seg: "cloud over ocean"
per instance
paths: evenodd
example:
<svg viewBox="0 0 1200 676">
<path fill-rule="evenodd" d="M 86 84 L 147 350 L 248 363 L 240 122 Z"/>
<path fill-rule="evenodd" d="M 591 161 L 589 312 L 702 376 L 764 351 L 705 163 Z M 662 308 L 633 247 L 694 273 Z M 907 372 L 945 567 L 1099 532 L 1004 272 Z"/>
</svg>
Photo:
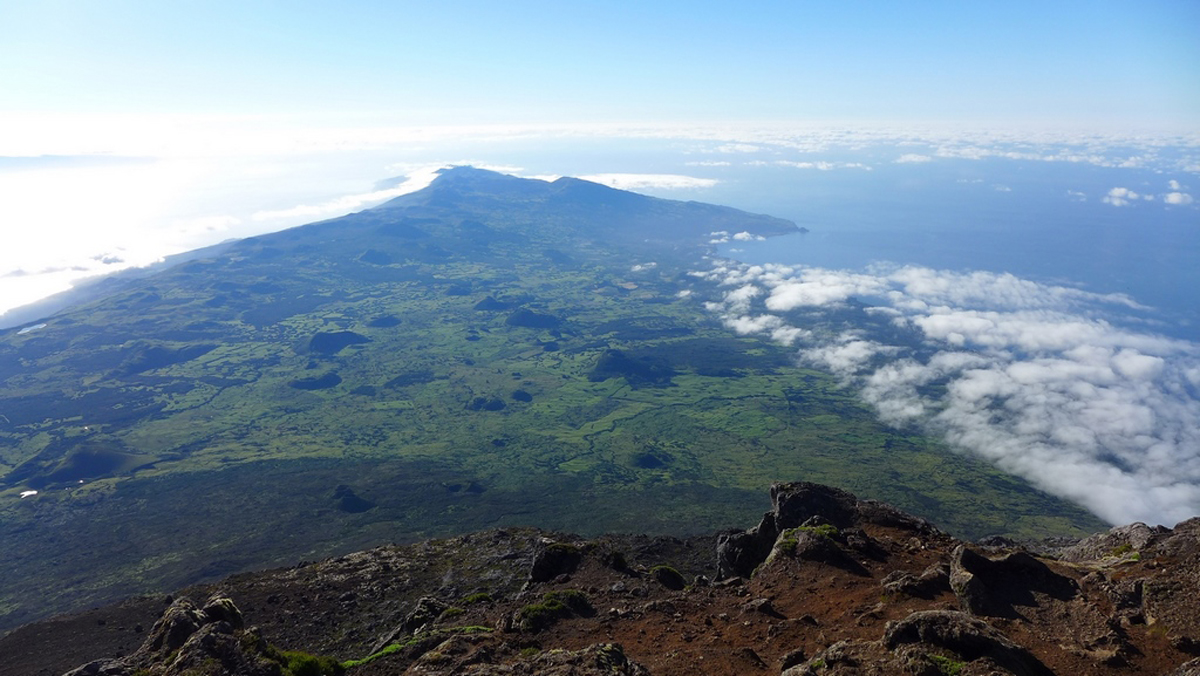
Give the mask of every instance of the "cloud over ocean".
<svg viewBox="0 0 1200 676">
<path fill-rule="evenodd" d="M 877 266 L 860 271 L 722 261 L 697 275 L 716 283 L 719 293 L 705 305 L 736 333 L 764 335 L 795 348 L 797 363 L 834 372 L 859 392 L 885 422 L 899 426 L 913 425 L 944 438 L 954 448 L 974 453 L 1056 495 L 1076 501 L 1112 523 L 1140 521 L 1170 525 L 1200 513 L 1200 344 L 1161 336 L 1118 320 L 1123 313 L 1144 308 L 1124 294 L 1099 294 L 992 272 L 952 272 L 916 266 Z M 873 319 L 867 323 L 836 321 L 836 312 L 851 310 Z"/>
</svg>

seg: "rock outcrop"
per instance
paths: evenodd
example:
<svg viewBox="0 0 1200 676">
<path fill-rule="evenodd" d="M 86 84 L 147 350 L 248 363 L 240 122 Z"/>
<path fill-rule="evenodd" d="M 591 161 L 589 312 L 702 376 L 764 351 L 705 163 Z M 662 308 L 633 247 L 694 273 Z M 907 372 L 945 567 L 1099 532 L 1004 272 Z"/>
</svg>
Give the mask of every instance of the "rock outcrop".
<svg viewBox="0 0 1200 676">
<path fill-rule="evenodd" d="M 1010 640 L 986 622 L 955 611 L 930 610 L 913 613 L 901 621 L 888 624 L 883 639 L 884 645 L 893 651 L 901 646 L 914 645 L 943 649 L 954 654 L 963 661 L 987 660 L 1018 676 L 1053 676 L 1049 669 L 1033 656 L 1029 651 Z"/>
<path fill-rule="evenodd" d="M 254 629 L 244 630 L 241 612 L 230 598 L 214 597 L 199 609 L 187 597 L 174 601 L 154 625 L 141 648 L 124 658 L 95 661 L 67 672 L 66 676 L 138 676 L 145 673 L 160 676 L 191 676 L 195 674 L 229 674 L 233 676 L 279 676 L 287 659 L 269 646 Z"/>
<path fill-rule="evenodd" d="M 1024 551 L 1011 552 L 994 559 L 983 555 L 965 545 L 958 545 L 951 554 L 949 582 L 963 609 L 974 615 L 1014 618 L 1020 616 L 1019 606 L 1033 606 L 1038 603 L 1035 591 L 1061 601 L 1068 601 L 1075 597 L 1079 587 L 1072 579 L 1054 572 L 1043 562 Z"/>
<path fill-rule="evenodd" d="M 790 529 L 806 528 L 815 530 L 823 526 L 831 526 L 828 532 L 848 530 L 868 524 L 911 531 L 918 535 L 932 535 L 940 532 L 925 520 L 904 513 L 884 503 L 872 500 L 860 500 L 847 491 L 809 482 L 775 483 L 770 489 L 773 509 L 766 513 L 758 525 L 750 530 L 725 532 L 718 536 L 717 563 L 718 580 L 729 577 L 749 577 L 758 566 L 767 560 L 780 536 Z M 803 534 L 796 536 L 803 541 L 800 549 L 804 555 L 819 561 L 822 556 L 845 560 L 823 540 L 810 538 Z M 868 546 L 868 541 L 859 539 L 860 547 Z"/>
</svg>

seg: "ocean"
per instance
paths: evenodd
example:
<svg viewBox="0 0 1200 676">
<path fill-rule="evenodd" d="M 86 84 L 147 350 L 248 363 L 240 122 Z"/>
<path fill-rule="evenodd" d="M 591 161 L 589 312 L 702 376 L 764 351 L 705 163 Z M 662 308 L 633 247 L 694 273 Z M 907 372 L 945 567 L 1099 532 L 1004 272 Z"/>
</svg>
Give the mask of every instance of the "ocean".
<svg viewBox="0 0 1200 676">
<path fill-rule="evenodd" d="M 1166 205 L 1158 195 L 1170 192 L 1170 177 L 1143 171 L 1106 169 L 1072 163 L 996 160 L 949 160 L 921 165 L 884 165 L 871 171 L 815 171 L 798 177 L 796 170 L 776 166 L 747 168 L 729 187 L 716 186 L 712 193 L 728 192 L 723 202 L 790 219 L 810 231 L 760 242 L 732 242 L 722 246 L 723 254 L 750 263 L 782 263 L 857 271 L 879 263 L 923 266 L 943 270 L 1005 272 L 1034 281 L 1075 287 L 1100 294 L 1121 293 L 1148 308 L 1123 318 L 1169 336 L 1200 341 L 1200 212 L 1192 205 Z M 1102 201 L 1115 186 L 1156 197 L 1118 206 Z"/>
</svg>

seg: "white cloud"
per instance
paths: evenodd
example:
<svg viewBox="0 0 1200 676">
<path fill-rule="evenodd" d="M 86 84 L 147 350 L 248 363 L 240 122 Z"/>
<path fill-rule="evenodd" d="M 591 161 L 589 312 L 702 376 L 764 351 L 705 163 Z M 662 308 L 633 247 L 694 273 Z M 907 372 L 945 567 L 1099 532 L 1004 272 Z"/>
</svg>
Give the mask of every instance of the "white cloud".
<svg viewBox="0 0 1200 676">
<path fill-rule="evenodd" d="M 747 231 L 743 231 L 732 235 L 732 240 L 743 241 L 762 241 L 766 239 L 764 236 L 753 234 Z"/>
<path fill-rule="evenodd" d="M 1066 195 L 1073 201 L 1082 202 L 1087 201 L 1087 197 L 1085 193 L 1079 191 L 1067 190 Z"/>
<path fill-rule="evenodd" d="M 758 152 L 762 150 L 758 145 L 747 143 L 726 143 L 715 148 L 715 152 L 732 154 L 735 153 L 751 153 Z"/>
<path fill-rule="evenodd" d="M 1168 182 L 1168 187 L 1173 191 L 1179 191 L 1183 189 L 1183 187 L 1179 181 L 1173 179 Z"/>
<path fill-rule="evenodd" d="M 727 161 L 690 161 L 685 163 L 685 166 L 714 167 L 727 167 L 732 166 L 732 163 Z"/>
<path fill-rule="evenodd" d="M 909 153 L 901 156 L 895 160 L 895 163 L 925 163 L 930 162 L 934 159 L 931 156 L 913 153 Z"/>
<path fill-rule="evenodd" d="M 702 178 L 683 175 L 671 174 L 608 173 L 607 173 L 578 176 L 580 179 L 602 184 L 611 187 L 624 190 L 657 189 L 686 189 L 709 188 L 720 182 L 716 179 Z"/>
<path fill-rule="evenodd" d="M 751 300 L 756 297 L 762 294 L 762 290 L 751 284 L 745 284 L 731 291 L 727 292 L 724 296 L 725 307 L 731 312 L 738 314 L 743 314 L 749 311 Z"/>
<path fill-rule="evenodd" d="M 1109 190 L 1105 197 L 1102 198 L 1102 202 L 1118 207 L 1130 205 L 1131 201 L 1140 198 L 1139 194 L 1127 188 L 1121 187 L 1116 187 Z"/>
<path fill-rule="evenodd" d="M 815 169 L 821 171 L 830 171 L 838 169 L 862 169 L 870 172 L 873 168 L 863 163 L 855 162 L 806 161 L 777 160 L 769 164 L 800 169 Z M 757 161 L 746 163 L 752 165 L 763 165 L 767 162 Z"/>
<path fill-rule="evenodd" d="M 403 183 L 393 188 L 356 194 L 344 195 L 318 204 L 304 204 L 282 209 L 256 211 L 251 217 L 254 221 L 268 221 L 298 218 L 317 218 L 336 215 L 341 215 L 377 204 L 390 199 L 422 189 L 428 186 L 447 165 L 438 164 L 426 166 L 411 172 Z"/>
<path fill-rule="evenodd" d="M 1171 205 L 1186 205 L 1190 204 L 1194 201 L 1192 196 L 1186 193 L 1176 192 L 1172 192 L 1164 195 L 1164 202 Z"/>
<path fill-rule="evenodd" d="M 876 277 L 868 275 L 843 275 L 815 269 L 802 271 L 799 277 L 775 283 L 766 302 L 767 308 L 776 311 L 785 311 L 806 306 L 822 306 L 843 302 L 855 296 L 880 293 L 886 288 Z"/>
<path fill-rule="evenodd" d="M 836 373 L 856 373 L 878 355 L 894 354 L 897 349 L 874 342 L 860 339 L 851 334 L 843 334 L 831 343 L 803 350 L 804 360 L 828 369 Z"/>
<path fill-rule="evenodd" d="M 1010 192 L 1013 190 L 1009 186 L 1001 184 L 995 184 L 992 186 L 995 191 L 1002 192 Z"/>
<path fill-rule="evenodd" d="M 830 370 L 854 384 L 884 420 L 894 424 L 917 423 L 945 437 L 953 446 L 976 453 L 1047 491 L 1074 500 L 1112 522 L 1174 523 L 1200 513 L 1200 345 L 1121 328 L 1100 317 L 1113 308 L 1141 308 L 1128 297 L 1035 283 L 1006 274 L 949 272 L 916 267 L 880 268 L 863 273 L 784 266 L 720 263 L 701 276 L 729 288 L 720 301 L 705 305 L 737 333 L 767 335 L 785 344 L 799 343 L 801 362 Z M 842 304 L 852 297 L 867 303 L 869 312 L 912 334 L 912 341 L 894 345 L 859 328 L 827 336 L 794 326 L 788 313 Z"/>
<path fill-rule="evenodd" d="M 174 227 L 180 234 L 189 235 L 223 232 L 243 222 L 240 218 L 230 215 L 214 215 L 174 221 Z"/>
<path fill-rule="evenodd" d="M 399 171 L 404 173 L 404 180 L 396 186 L 380 190 L 342 195 L 314 204 L 303 204 L 280 209 L 260 210 L 249 216 L 254 222 L 292 221 L 299 219 L 312 219 L 342 215 L 376 205 L 393 198 L 420 190 L 431 184 L 443 170 L 451 167 L 468 165 L 481 169 L 503 173 L 517 174 L 523 170 L 518 166 L 497 164 L 476 160 L 460 160 L 449 162 L 419 163 L 398 163 L 387 166 L 388 171 Z M 550 181 L 556 180 L 559 175 L 529 177 Z"/>
</svg>

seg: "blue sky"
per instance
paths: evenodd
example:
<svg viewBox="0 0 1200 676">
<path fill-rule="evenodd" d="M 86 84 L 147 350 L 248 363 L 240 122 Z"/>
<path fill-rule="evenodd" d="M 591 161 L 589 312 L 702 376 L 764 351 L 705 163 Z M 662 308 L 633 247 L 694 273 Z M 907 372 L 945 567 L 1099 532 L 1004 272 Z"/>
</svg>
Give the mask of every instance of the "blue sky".
<svg viewBox="0 0 1200 676">
<path fill-rule="evenodd" d="M 90 114 L 288 115 L 342 125 L 380 120 L 411 124 L 525 122 L 812 120 L 1028 122 L 1038 124 L 1198 128 L 1200 120 L 1200 2 L 971 2 L 865 3 L 768 2 L 743 4 L 687 2 L 360 2 L 356 3 L 56 1 L 19 1 L 0 4 L 0 89 L 3 112 Z"/>
</svg>

